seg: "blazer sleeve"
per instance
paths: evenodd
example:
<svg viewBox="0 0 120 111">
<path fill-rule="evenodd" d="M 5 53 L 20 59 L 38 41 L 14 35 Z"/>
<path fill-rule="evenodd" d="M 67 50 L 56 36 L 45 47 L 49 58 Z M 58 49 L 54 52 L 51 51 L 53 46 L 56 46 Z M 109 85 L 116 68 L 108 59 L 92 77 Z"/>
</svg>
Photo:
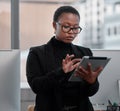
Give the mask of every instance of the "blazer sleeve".
<svg viewBox="0 0 120 111">
<path fill-rule="evenodd" d="M 85 95 L 92 96 L 96 93 L 97 93 L 97 92 L 99 89 L 99 82 L 97 78 L 96 81 L 96 82 L 92 84 L 87 83 L 84 79 L 83 82 L 83 83 L 86 87 L 84 88 L 86 88 L 86 92 Z M 92 49 L 90 49 L 86 47 L 77 46 L 77 50 L 81 52 L 82 53 L 82 57 L 85 56 L 93 56 L 93 54 L 91 50 Z"/>
<path fill-rule="evenodd" d="M 56 68 L 56 69 L 51 71 L 48 73 L 45 72 L 45 65 L 44 67 L 45 63 L 44 65 L 45 60 L 44 55 L 44 51 L 39 49 L 42 49 L 37 47 L 36 47 L 34 48 L 30 48 L 30 49 L 27 59 L 26 68 L 26 72 L 27 80 L 30 86 L 34 93 L 39 93 L 43 92 L 44 93 L 48 93 L 52 91 L 54 87 L 55 88 L 58 84 L 59 85 L 60 82 L 64 81 L 65 75 L 61 67 Z"/>
<path fill-rule="evenodd" d="M 86 82 L 85 82 L 87 87 L 86 88 L 86 92 L 88 96 L 92 96 L 98 92 L 99 88 L 99 84 L 98 79 L 94 82 L 96 83 L 90 84 L 89 84 Z"/>
</svg>

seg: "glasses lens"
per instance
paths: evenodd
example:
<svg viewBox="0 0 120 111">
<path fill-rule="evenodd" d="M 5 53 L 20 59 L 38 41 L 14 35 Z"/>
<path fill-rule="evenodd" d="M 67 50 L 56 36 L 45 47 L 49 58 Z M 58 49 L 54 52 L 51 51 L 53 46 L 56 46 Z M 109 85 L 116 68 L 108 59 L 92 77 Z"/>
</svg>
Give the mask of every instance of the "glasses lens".
<svg viewBox="0 0 120 111">
<path fill-rule="evenodd" d="M 73 32 L 73 33 L 77 34 L 81 32 L 82 28 L 80 27 L 71 28 L 70 26 L 63 26 L 62 28 L 65 33 L 67 33 L 72 30 Z"/>
<path fill-rule="evenodd" d="M 80 31 L 80 27 L 76 27 L 78 28 L 72 28 L 73 32 L 77 34 L 80 33 L 81 29 Z"/>
<path fill-rule="evenodd" d="M 71 30 L 70 26 L 62 26 L 63 31 L 66 33 L 70 31 Z"/>
</svg>

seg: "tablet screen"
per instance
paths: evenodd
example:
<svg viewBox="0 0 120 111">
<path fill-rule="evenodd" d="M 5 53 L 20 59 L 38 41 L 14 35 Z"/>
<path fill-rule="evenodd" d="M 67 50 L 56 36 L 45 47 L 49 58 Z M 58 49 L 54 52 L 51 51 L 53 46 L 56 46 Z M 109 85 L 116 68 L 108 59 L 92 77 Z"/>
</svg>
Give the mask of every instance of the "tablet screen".
<svg viewBox="0 0 120 111">
<path fill-rule="evenodd" d="M 91 63 L 92 67 L 93 72 L 96 68 L 97 68 L 101 66 L 103 67 L 103 70 L 109 61 L 111 59 L 107 57 L 103 57 L 91 56 L 84 56 L 81 61 L 79 65 L 80 66 L 84 67 L 86 70 L 88 66 L 88 63 Z M 81 81 L 82 79 L 81 78 L 77 76 L 77 78 L 74 74 L 74 71 L 73 73 L 70 77 L 68 81 Z"/>
</svg>

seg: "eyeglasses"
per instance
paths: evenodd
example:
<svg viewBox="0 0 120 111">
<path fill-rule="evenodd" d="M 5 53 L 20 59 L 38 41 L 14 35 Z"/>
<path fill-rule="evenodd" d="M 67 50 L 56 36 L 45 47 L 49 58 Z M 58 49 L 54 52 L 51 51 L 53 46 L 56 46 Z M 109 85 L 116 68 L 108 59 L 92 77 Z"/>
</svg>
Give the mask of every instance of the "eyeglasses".
<svg viewBox="0 0 120 111">
<path fill-rule="evenodd" d="M 57 24 L 61 25 L 62 29 L 62 30 L 64 33 L 68 33 L 72 30 L 74 34 L 77 34 L 81 32 L 82 28 L 80 26 L 76 27 L 66 26 L 68 25 L 62 25 L 61 23 L 57 22 Z"/>
</svg>

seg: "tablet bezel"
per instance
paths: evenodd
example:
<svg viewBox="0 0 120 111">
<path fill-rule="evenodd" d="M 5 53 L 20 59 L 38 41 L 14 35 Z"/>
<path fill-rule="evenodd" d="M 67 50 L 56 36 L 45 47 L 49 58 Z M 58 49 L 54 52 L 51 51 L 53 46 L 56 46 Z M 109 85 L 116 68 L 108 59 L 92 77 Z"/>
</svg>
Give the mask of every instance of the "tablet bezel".
<svg viewBox="0 0 120 111">
<path fill-rule="evenodd" d="M 111 58 L 106 57 L 92 56 L 84 56 L 81 61 L 79 65 L 80 66 L 85 67 L 83 68 L 87 69 L 88 63 L 91 63 L 92 67 L 92 70 L 94 70 L 99 67 L 102 66 L 103 68 L 104 69 L 107 64 L 110 60 Z M 74 73 L 74 71 L 68 80 L 68 81 L 72 81 L 70 82 L 75 81 L 81 81 L 82 80 L 79 76 L 75 76 Z"/>
</svg>

